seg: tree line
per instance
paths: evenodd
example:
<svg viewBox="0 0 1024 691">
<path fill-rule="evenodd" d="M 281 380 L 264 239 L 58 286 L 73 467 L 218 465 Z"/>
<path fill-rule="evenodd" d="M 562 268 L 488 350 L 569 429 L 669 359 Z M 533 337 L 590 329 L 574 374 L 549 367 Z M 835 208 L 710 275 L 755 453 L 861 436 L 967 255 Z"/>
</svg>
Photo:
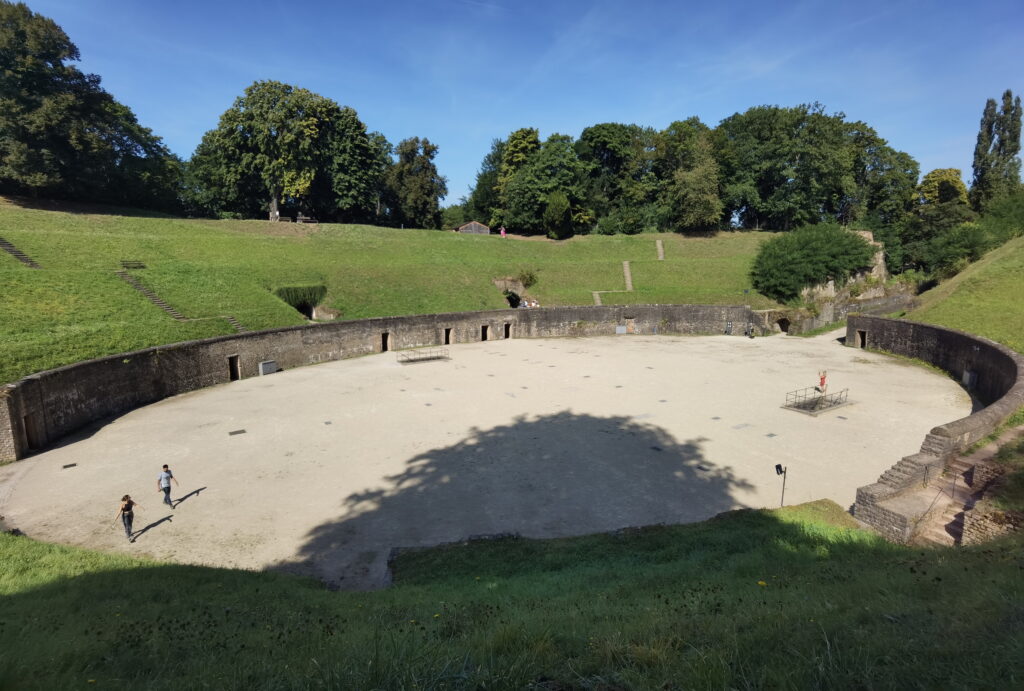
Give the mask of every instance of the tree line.
<svg viewBox="0 0 1024 691">
<path fill-rule="evenodd" d="M 73 63 L 80 59 L 78 49 L 54 21 L 32 12 L 25 4 L 0 0 L 0 193 L 55 199 L 82 200 L 196 215 L 279 218 L 283 214 L 306 214 L 323 220 L 440 228 L 440 199 L 447 194 L 446 181 L 433 164 L 438 148 L 426 138 L 412 137 L 393 145 L 380 133 L 368 131 L 354 110 L 302 88 L 271 81 L 254 82 L 220 118 L 217 128 L 206 133 L 191 159 L 185 162 L 171 153 L 156 134 L 138 123 L 134 114 L 102 88 L 98 76 L 81 72 Z"/>
<path fill-rule="evenodd" d="M 447 194 L 446 180 L 433 164 L 438 147 L 426 138 L 412 137 L 393 145 L 380 133 L 369 131 L 353 109 L 300 87 L 272 81 L 255 81 L 221 116 L 217 127 L 206 133 L 190 160 L 180 160 L 122 104 L 101 88 L 99 77 L 77 70 L 78 50 L 59 26 L 18 3 L 0 0 L 0 193 L 102 202 L 196 215 L 251 218 L 304 214 L 324 220 L 439 229 L 475 219 L 516 232 L 562 238 L 582 233 L 636 233 L 646 231 L 706 233 L 735 228 L 785 231 L 825 223 L 868 228 L 884 243 L 891 270 L 945 271 L 992 244 L 993 232 L 982 223 L 986 217 L 1009 219 L 1020 216 L 1020 165 L 1021 103 L 1009 90 L 986 103 L 979 128 L 970 190 L 963 184 L 959 169 L 937 169 L 920 178 L 919 164 L 908 154 L 894 149 L 871 127 L 815 103 L 790 107 L 759 105 L 728 117 L 713 128 L 694 116 L 660 130 L 634 124 L 602 123 L 585 128 L 578 138 L 554 133 L 542 141 L 537 128 L 521 128 L 491 143 L 468 196 L 441 212 L 440 199 Z"/>
</svg>

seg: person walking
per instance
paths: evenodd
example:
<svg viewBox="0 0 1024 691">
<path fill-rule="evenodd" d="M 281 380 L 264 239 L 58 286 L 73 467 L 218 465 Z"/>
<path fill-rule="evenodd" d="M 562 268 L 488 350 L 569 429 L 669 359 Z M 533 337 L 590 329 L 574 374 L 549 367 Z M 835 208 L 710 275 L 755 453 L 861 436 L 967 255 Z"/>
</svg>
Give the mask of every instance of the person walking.
<svg viewBox="0 0 1024 691">
<path fill-rule="evenodd" d="M 131 499 L 130 495 L 126 494 L 122 498 L 118 512 L 114 520 L 116 524 L 118 516 L 121 518 L 125 531 L 126 537 L 129 541 L 133 541 L 132 536 L 133 512 L 136 507 L 141 508 L 141 505 Z"/>
<path fill-rule="evenodd" d="M 158 492 L 161 491 L 164 493 L 164 503 L 174 509 L 174 504 L 170 497 L 171 481 L 180 487 L 177 481 L 167 464 L 162 465 L 162 471 L 158 477 Z"/>
</svg>

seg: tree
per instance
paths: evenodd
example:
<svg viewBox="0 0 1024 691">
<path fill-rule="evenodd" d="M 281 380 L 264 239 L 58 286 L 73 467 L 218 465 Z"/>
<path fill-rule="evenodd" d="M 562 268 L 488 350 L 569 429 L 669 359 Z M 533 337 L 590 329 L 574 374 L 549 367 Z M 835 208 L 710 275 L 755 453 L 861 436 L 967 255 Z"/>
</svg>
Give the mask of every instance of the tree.
<svg viewBox="0 0 1024 691">
<path fill-rule="evenodd" d="M 970 196 L 974 211 L 983 212 L 994 202 L 1015 193 L 1020 187 L 1021 160 L 1018 156 L 1021 149 L 1021 123 L 1022 113 L 1020 97 L 1014 97 L 1011 90 L 1007 89 L 1002 96 L 1002 104 L 999 110 L 994 99 L 987 99 L 981 120 L 973 159 L 973 178 Z"/>
<path fill-rule="evenodd" d="M 715 160 L 710 129 L 695 117 L 681 122 L 674 122 L 658 136 L 654 170 L 661 183 L 661 192 L 659 196 L 660 215 L 666 228 L 686 232 L 706 232 L 716 229 L 721 221 L 723 206 L 719 193 L 719 168 Z"/>
<path fill-rule="evenodd" d="M 968 204 L 968 191 L 962 180 L 961 171 L 955 168 L 934 169 L 923 177 L 918 187 L 918 192 L 922 204 L 938 204 L 952 202 L 963 204 Z"/>
<path fill-rule="evenodd" d="M 11 193 L 126 204 L 168 210 L 177 209 L 182 165 L 150 130 L 139 125 L 132 111 L 101 88 L 99 76 L 83 73 L 68 63 L 79 60 L 79 51 L 56 22 L 30 11 L 26 5 L 0 1 L 0 190 Z"/>
<path fill-rule="evenodd" d="M 489 221 L 495 215 L 495 211 L 500 208 L 500 204 L 497 185 L 505 144 L 503 139 L 494 139 L 491 144 L 491 149 L 485 156 L 476 177 L 475 185 L 466 203 L 466 213 L 469 220 Z"/>
<path fill-rule="evenodd" d="M 893 223 L 900 209 L 910 205 L 910 192 L 916 180 L 916 165 L 908 155 L 892 150 L 869 126 L 859 122 L 846 122 L 843 113 L 828 115 L 819 103 L 790 108 L 760 106 L 724 119 L 714 132 L 715 156 L 720 168 L 725 219 L 737 221 L 744 228 L 773 228 L 783 230 L 821 221 L 835 221 L 846 224 L 873 214 L 883 214 Z"/>
<path fill-rule="evenodd" d="M 438 173 L 433 161 L 438 149 L 426 138 L 413 137 L 402 141 L 394 148 L 398 159 L 387 173 L 387 182 L 391 203 L 391 223 L 410 227 L 429 228 L 441 228 L 440 198 L 447 194 L 446 179 Z"/>
<path fill-rule="evenodd" d="M 277 220 L 281 203 L 286 202 L 324 217 L 341 220 L 359 220 L 373 217 L 381 168 L 380 142 L 372 145 L 363 124 L 352 109 L 304 89 L 274 81 L 260 81 L 251 85 L 221 117 L 218 127 L 205 134 L 192 160 L 192 172 L 203 191 L 202 195 L 211 206 L 252 215 L 261 208 L 268 209 L 270 220 Z"/>
<path fill-rule="evenodd" d="M 975 220 L 975 215 L 968 203 L 968 196 L 958 168 L 935 169 L 925 175 L 917 189 L 918 203 L 913 214 L 908 217 L 900 228 L 900 242 L 902 246 L 903 267 L 933 268 L 938 263 L 929 258 L 935 255 L 934 247 L 937 238 L 946 235 L 962 224 Z"/>
<path fill-rule="evenodd" d="M 571 237 L 573 233 L 572 217 L 569 199 L 563 191 L 555 190 L 547 195 L 543 216 L 544 229 L 549 237 L 556 240 Z"/>
<path fill-rule="evenodd" d="M 540 147 L 539 134 L 536 128 L 522 128 L 511 133 L 506 141 L 501 153 L 501 162 L 498 170 L 497 181 L 495 186 L 499 205 L 490 219 L 492 226 L 510 223 L 505 218 L 506 212 L 509 206 L 509 187 L 517 173 L 524 167 L 532 156 Z"/>
<path fill-rule="evenodd" d="M 590 213 L 580 205 L 585 198 L 583 182 L 587 176 L 588 166 L 579 160 L 574 149 L 572 137 L 553 133 L 516 173 L 508 183 L 505 193 L 507 204 L 505 211 L 505 223 L 519 232 L 532 233 L 548 232 L 544 226 L 544 212 L 553 192 L 560 191 L 565 195 L 569 202 L 574 225 L 584 225 L 590 221 Z"/>
</svg>

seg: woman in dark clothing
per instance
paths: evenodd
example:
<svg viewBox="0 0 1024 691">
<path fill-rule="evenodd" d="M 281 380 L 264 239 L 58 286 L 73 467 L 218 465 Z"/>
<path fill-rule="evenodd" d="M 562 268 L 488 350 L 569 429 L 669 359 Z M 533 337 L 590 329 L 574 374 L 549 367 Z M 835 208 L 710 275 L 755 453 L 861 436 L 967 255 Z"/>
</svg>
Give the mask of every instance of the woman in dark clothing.
<svg viewBox="0 0 1024 691">
<path fill-rule="evenodd" d="M 131 499 L 130 495 L 125 494 L 122 498 L 118 513 L 115 517 L 115 523 L 118 516 L 121 518 L 127 538 L 130 542 L 132 538 L 132 533 L 133 511 L 135 507 L 141 508 L 141 505 Z"/>
</svg>

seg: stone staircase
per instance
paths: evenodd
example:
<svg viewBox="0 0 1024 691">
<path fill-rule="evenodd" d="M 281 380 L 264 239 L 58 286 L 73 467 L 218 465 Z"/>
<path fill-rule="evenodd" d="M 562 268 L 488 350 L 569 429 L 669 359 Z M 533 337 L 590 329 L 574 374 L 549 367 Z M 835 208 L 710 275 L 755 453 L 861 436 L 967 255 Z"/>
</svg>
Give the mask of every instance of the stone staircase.
<svg viewBox="0 0 1024 691">
<path fill-rule="evenodd" d="M 969 510 L 980 497 L 980 492 L 976 492 L 971 483 L 974 470 L 974 464 L 963 458 L 958 457 L 949 462 L 944 473 L 929 484 L 928 489 L 941 493 L 937 500 L 935 511 L 919 527 L 915 540 L 917 544 L 944 546 L 953 546 L 961 544 L 963 534 L 965 511 Z"/>
<path fill-rule="evenodd" d="M 245 327 L 233 316 L 229 315 L 225 315 L 224 319 L 225 318 L 235 331 L 240 333 L 244 332 L 248 332 L 250 330 Z"/>
<path fill-rule="evenodd" d="M 23 252 L 13 245 L 13 244 L 1 237 L 0 238 L 0 248 L 8 253 L 30 268 L 37 269 L 41 269 L 42 267 Z"/>
<path fill-rule="evenodd" d="M 231 315 L 222 315 L 218 317 L 188 318 L 172 307 L 151 290 L 126 271 L 119 271 L 115 274 L 134 288 L 153 304 L 161 309 L 177 321 L 182 322 L 198 321 L 203 319 L 224 318 L 235 331 L 241 333 L 250 331 Z M 137 265 L 142 262 L 132 262 Z"/>
<path fill-rule="evenodd" d="M 186 317 L 165 302 L 161 298 L 126 271 L 119 271 L 115 274 L 130 285 L 148 299 L 150 302 L 163 310 L 177 321 L 187 321 Z"/>
<path fill-rule="evenodd" d="M 627 260 L 623 262 L 623 270 L 625 289 L 623 290 L 612 290 L 592 291 L 592 295 L 594 300 L 595 305 L 600 306 L 603 304 L 600 294 L 611 293 L 633 292 L 634 291 L 630 266 L 630 262 Z"/>
<path fill-rule="evenodd" d="M 966 513 L 982 498 L 987 484 L 984 476 L 980 477 L 987 463 L 1000 446 L 1024 435 L 1024 426 L 1008 429 L 995 441 L 965 457 L 956 456 L 947 463 L 944 472 L 930 480 L 926 488 L 918 492 L 936 492 L 932 511 L 928 512 L 915 531 L 914 543 L 925 545 L 953 546 L 962 544 Z"/>
</svg>

